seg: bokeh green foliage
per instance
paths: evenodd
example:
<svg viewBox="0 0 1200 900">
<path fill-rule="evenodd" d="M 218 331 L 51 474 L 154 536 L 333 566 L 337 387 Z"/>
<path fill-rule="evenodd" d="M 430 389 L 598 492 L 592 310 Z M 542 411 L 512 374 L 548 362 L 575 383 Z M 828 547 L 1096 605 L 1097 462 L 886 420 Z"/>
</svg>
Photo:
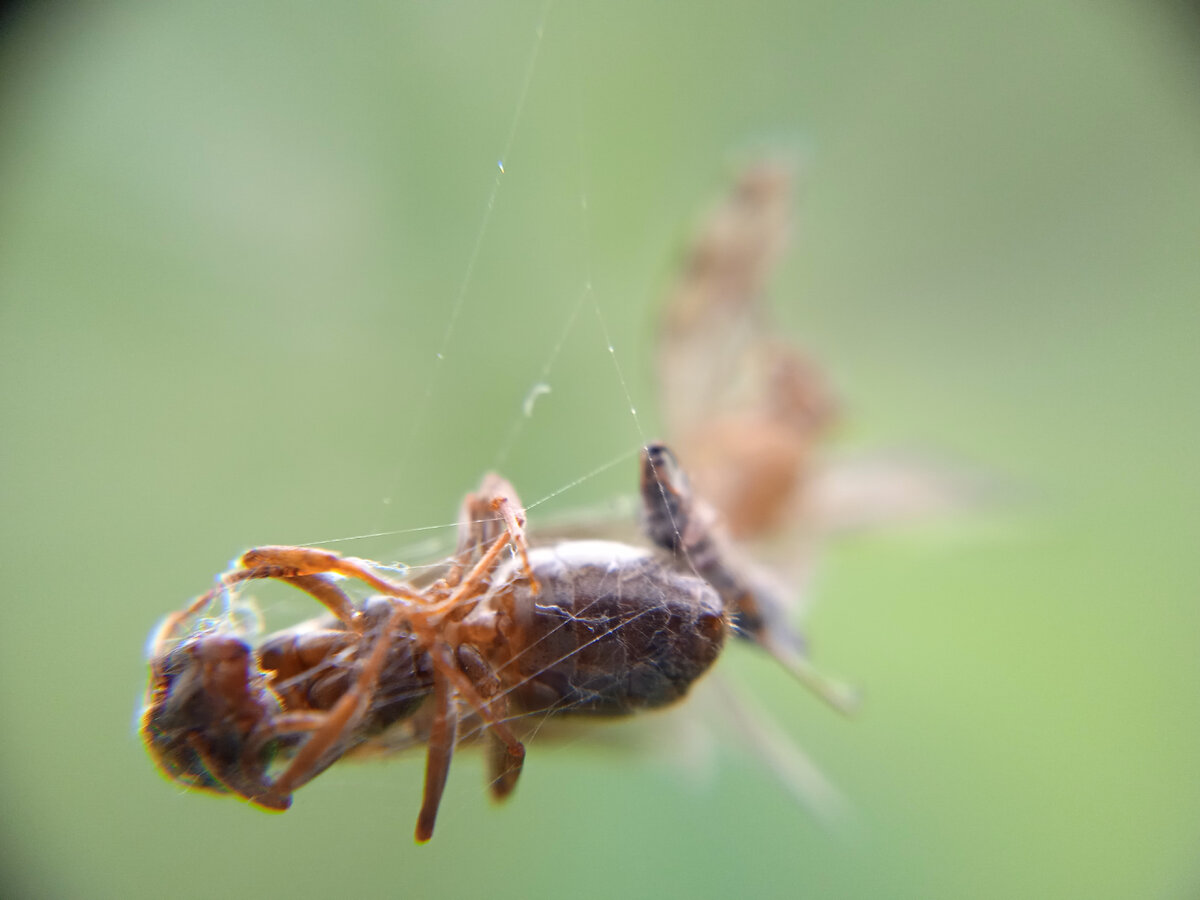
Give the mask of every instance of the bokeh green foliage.
<svg viewBox="0 0 1200 900">
<path fill-rule="evenodd" d="M 34 896 L 239 895 L 598 896 L 1185 897 L 1200 889 L 1200 655 L 1196 454 L 1200 268 L 1200 115 L 1193 34 L 1165 12 L 1114 3 L 841 4 L 587 4 L 515 4 L 112 4 L 25 9 L 0 44 L 0 372 L 5 620 L 0 639 L 0 855 L 11 887 Z M 669 774 L 680 762 L 533 745 L 524 783 L 506 809 L 487 807 L 477 758 L 458 761 L 433 845 L 411 845 L 420 760 L 335 768 L 302 791 L 292 812 L 274 818 L 229 800 L 184 795 L 155 776 L 130 724 L 144 677 L 143 639 L 158 618 L 198 591 L 240 548 L 452 523 L 457 500 L 490 465 L 556 346 L 549 384 L 503 465 L 527 501 L 543 498 L 631 449 L 657 429 L 650 358 L 655 308 L 691 224 L 742 161 L 766 150 L 801 160 L 797 245 L 773 284 L 780 324 L 826 363 L 847 404 L 840 448 L 906 447 L 971 468 L 1002 486 L 995 502 L 953 519 L 834 545 L 818 578 L 811 630 L 819 661 L 864 685 L 868 701 L 857 722 L 837 721 L 751 652 L 726 662 L 851 799 L 857 822 L 849 839 L 831 838 L 802 814 L 751 754 L 722 744 L 714 778 L 698 788 Z M 630 492 L 631 460 L 584 481 L 539 508 L 564 510 Z M 348 552 L 392 559 L 415 538 L 409 533 L 334 545 Z M 562 339 L 578 296 L 590 279 L 603 319 L 588 304 Z"/>
</svg>

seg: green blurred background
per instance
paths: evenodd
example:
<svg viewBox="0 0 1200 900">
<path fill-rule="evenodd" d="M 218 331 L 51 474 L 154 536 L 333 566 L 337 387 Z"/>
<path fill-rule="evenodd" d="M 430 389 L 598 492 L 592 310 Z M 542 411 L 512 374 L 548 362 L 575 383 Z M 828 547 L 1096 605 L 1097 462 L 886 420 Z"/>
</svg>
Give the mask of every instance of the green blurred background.
<svg viewBox="0 0 1200 900">
<path fill-rule="evenodd" d="M 0 59 L 0 374 L 5 608 L 0 637 L 0 860 L 8 896 L 292 895 L 527 896 L 1197 897 L 1200 887 L 1200 613 L 1197 377 L 1200 373 L 1200 40 L 1185 9 L 1110 2 L 645 4 L 298 3 L 29 5 L 6 22 Z M 722 745 L 711 780 L 675 778 L 676 761 L 536 745 L 514 802 L 490 808 L 477 757 L 457 761 L 433 844 L 416 848 L 410 839 L 422 774 L 419 758 L 335 768 L 301 791 L 291 812 L 272 817 L 230 800 L 183 794 L 156 775 L 134 734 L 147 632 L 245 547 L 443 525 L 482 472 L 500 462 L 527 502 L 544 497 L 633 449 L 657 428 L 650 358 L 655 308 L 691 227 L 743 161 L 766 149 L 802 159 L 798 238 L 774 285 L 781 326 L 825 362 L 848 405 L 842 448 L 916 447 L 1009 485 L 1007 501 L 953 520 L 842 542 L 824 560 L 811 627 L 822 663 L 863 685 L 869 700 L 858 721 L 839 721 L 750 652 L 723 661 L 846 793 L 856 813 L 851 836 L 832 838 L 796 808 L 752 753 Z M 631 491 L 629 459 L 559 494 L 536 512 L 581 508 Z M 344 552 L 395 559 L 419 532 L 333 544 Z M 524 421 L 520 402 L 539 379 L 553 387 Z M 586 304 L 559 344 L 589 276 L 603 315 Z"/>
</svg>

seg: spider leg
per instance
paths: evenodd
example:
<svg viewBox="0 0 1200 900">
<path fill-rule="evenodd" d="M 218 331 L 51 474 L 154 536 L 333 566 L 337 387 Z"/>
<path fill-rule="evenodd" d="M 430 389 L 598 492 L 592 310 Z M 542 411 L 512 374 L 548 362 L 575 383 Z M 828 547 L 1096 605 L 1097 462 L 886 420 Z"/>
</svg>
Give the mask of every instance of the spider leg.
<svg viewBox="0 0 1200 900">
<path fill-rule="evenodd" d="M 502 497 L 519 507 L 520 503 L 513 485 L 500 476 L 491 473 L 485 476 L 478 491 L 468 494 L 460 506 L 458 521 L 458 537 L 457 556 L 461 559 L 470 559 L 479 547 L 489 544 L 499 536 L 502 526 L 500 517 L 496 516 L 491 504 L 494 499 Z"/>
<path fill-rule="evenodd" d="M 515 498 L 515 493 L 509 485 L 510 494 L 503 496 L 496 496 L 491 502 L 491 508 L 504 519 L 509 540 L 521 558 L 523 570 L 529 578 L 531 593 L 536 596 L 540 590 L 540 586 L 532 572 L 528 556 L 528 549 L 524 531 L 525 520 L 524 511 Z"/>
<path fill-rule="evenodd" d="M 455 663 L 448 645 L 440 644 L 430 652 L 435 667 L 434 714 L 429 740 L 423 801 L 416 826 L 416 840 L 422 844 L 432 837 L 437 812 L 444 790 L 457 736 L 458 716 L 455 702 L 459 697 L 475 710 L 487 724 L 492 734 L 503 746 L 504 760 L 492 762 L 499 787 L 493 786 L 493 795 L 499 798 L 507 795 L 515 785 L 523 764 L 525 749 L 498 715 L 496 709 L 479 694 L 468 677 Z"/>
<path fill-rule="evenodd" d="M 425 843 L 432 837 L 437 814 L 445 786 L 457 736 L 457 713 L 454 703 L 453 691 L 444 674 L 439 671 L 434 677 L 434 714 L 429 737 L 422 805 L 419 812 L 415 833 L 417 843 Z"/>
<path fill-rule="evenodd" d="M 232 773 L 237 777 L 230 777 L 226 774 L 229 770 L 213 755 L 208 744 L 200 735 L 194 733 L 187 735 L 186 740 L 196 754 L 208 775 L 230 793 L 241 797 L 265 810 L 280 812 L 290 808 L 291 796 L 272 796 L 269 792 L 269 786 L 265 781 L 245 776 L 236 770 Z"/>
<path fill-rule="evenodd" d="M 505 723 L 508 713 L 507 699 L 502 692 L 502 682 L 476 648 L 468 644 L 458 646 L 457 655 L 458 663 L 477 691 L 486 708 L 480 712 L 486 722 Z M 489 784 L 494 800 L 504 800 L 515 787 L 523 766 L 524 748 L 520 743 L 502 738 L 494 726 L 489 726 L 488 755 Z"/>
<path fill-rule="evenodd" d="M 292 578 L 330 573 L 356 579 L 388 596 L 421 602 L 423 596 L 404 585 L 377 575 L 369 561 L 352 557 L 344 557 L 331 551 L 291 546 L 265 546 L 248 550 L 240 559 L 241 568 L 228 573 L 223 578 L 226 586 L 245 580 L 268 578 L 287 580 Z M 326 598 L 321 594 L 308 591 L 324 604 Z M 336 615 L 337 609 L 330 609 Z"/>
<path fill-rule="evenodd" d="M 348 627 L 361 632 L 363 625 L 360 613 L 349 598 L 325 573 L 330 573 L 358 579 L 386 595 L 422 603 L 422 596 L 405 586 L 376 575 L 367 561 L 338 555 L 329 551 L 287 546 L 264 546 L 247 551 L 239 560 L 240 567 L 224 574 L 219 585 L 199 596 L 187 607 L 166 617 L 150 640 L 151 654 L 154 659 L 162 655 L 166 644 L 185 621 L 196 614 L 231 586 L 244 581 L 263 579 L 278 579 L 289 583 L 311 595 Z"/>
<path fill-rule="evenodd" d="M 435 669 L 434 714 L 429 740 L 423 801 L 416 825 L 416 840 L 422 843 L 431 839 L 457 736 L 458 712 L 456 704 L 460 698 L 480 715 L 501 747 L 493 752 L 493 794 L 500 798 L 510 793 L 519 776 L 526 751 L 504 722 L 507 706 L 502 699 L 485 699 L 456 661 L 445 634 L 440 632 L 443 616 L 477 594 L 496 567 L 500 555 L 507 546 L 516 547 L 534 592 L 538 589 L 526 554 L 523 516 L 514 489 L 497 475 L 486 476 L 480 492 L 467 497 L 460 510 L 458 547 L 453 565 L 444 582 L 448 597 L 410 610 L 408 619 L 427 647 Z M 486 684 L 489 675 L 497 690 L 484 692 L 499 694 L 499 682 L 474 648 L 458 647 L 461 660 Z M 487 547 L 473 563 L 481 547 Z"/>
<path fill-rule="evenodd" d="M 323 605 L 340 621 L 348 627 L 361 633 L 365 623 L 361 612 L 356 608 L 351 600 L 336 584 L 329 576 L 320 574 L 312 574 L 286 577 L 280 579 L 307 593 Z"/>
<path fill-rule="evenodd" d="M 458 544 L 453 568 L 446 578 L 446 585 L 452 588 L 458 586 L 464 571 L 480 548 L 492 545 L 503 536 L 506 528 L 508 537 L 521 557 L 525 571 L 530 571 L 524 529 L 525 521 L 523 509 L 514 487 L 505 479 L 492 472 L 484 477 L 479 491 L 468 495 L 460 507 L 458 522 Z M 533 581 L 533 592 L 537 594 L 537 584 Z"/>
<path fill-rule="evenodd" d="M 422 608 L 419 615 L 414 610 L 414 627 L 419 627 L 418 622 L 425 619 L 425 629 L 429 631 L 431 621 L 440 614 L 454 608 L 471 596 L 494 569 L 501 552 L 511 543 L 518 546 L 523 557 L 525 573 L 529 580 L 532 592 L 537 593 L 537 582 L 524 554 L 524 540 L 519 523 L 514 520 L 514 527 L 518 528 L 517 532 L 510 531 L 507 526 L 492 543 L 472 568 L 465 578 L 460 581 L 448 597 Z M 492 507 L 498 511 L 506 505 L 501 497 L 492 501 Z"/>
<path fill-rule="evenodd" d="M 188 606 L 184 609 L 168 615 L 162 622 L 150 640 L 150 654 L 153 660 L 158 660 L 164 653 L 166 644 L 172 637 L 181 624 L 196 614 L 213 600 L 220 591 L 224 590 L 224 586 L 213 589 L 199 596 Z"/>
<path fill-rule="evenodd" d="M 270 737 L 300 730 L 310 730 L 311 734 L 300 747 L 284 771 L 272 784 L 265 796 L 254 801 L 265 805 L 288 800 L 292 792 L 323 771 L 327 764 L 326 757 L 354 727 L 368 709 L 391 643 L 390 639 L 403 617 L 404 608 L 397 604 L 382 626 L 354 684 L 327 713 L 301 713 L 281 716 L 273 724 Z M 261 742 L 250 742 L 246 752 L 254 753 Z"/>
<path fill-rule="evenodd" d="M 500 767 L 499 776 L 509 785 L 503 794 L 510 792 L 521 772 L 525 755 L 524 745 L 518 740 L 504 720 L 503 713 L 507 708 L 506 704 L 484 698 L 476 688 L 472 680 L 451 659 L 447 648 L 443 646 L 432 654 L 435 665 L 440 667 L 445 677 L 449 680 L 458 696 L 476 711 L 488 727 L 492 735 L 502 743 L 508 758 Z"/>
</svg>

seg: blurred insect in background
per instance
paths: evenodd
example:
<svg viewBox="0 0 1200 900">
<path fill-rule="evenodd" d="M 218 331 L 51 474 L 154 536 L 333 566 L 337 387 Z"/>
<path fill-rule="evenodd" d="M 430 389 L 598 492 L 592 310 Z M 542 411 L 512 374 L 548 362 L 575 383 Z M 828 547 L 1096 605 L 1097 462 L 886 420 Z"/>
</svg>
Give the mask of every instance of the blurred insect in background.
<svg viewBox="0 0 1200 900">
<path fill-rule="evenodd" d="M 685 256 L 680 277 L 664 306 L 657 344 L 657 378 L 666 438 L 687 470 L 696 494 L 712 507 L 720 530 L 759 564 L 766 563 L 791 584 L 804 584 L 816 542 L 828 534 L 907 521 L 960 505 L 970 480 L 922 459 L 876 454 L 855 459 L 827 459 L 827 442 L 839 419 L 839 404 L 819 367 L 791 342 L 777 335 L 766 299 L 768 280 L 789 239 L 793 180 L 787 166 L 766 161 L 744 169 L 730 193 L 703 221 Z"/>
<path fill-rule="evenodd" d="M 772 335 L 763 297 L 768 273 L 785 243 L 791 184 L 784 168 L 763 164 L 747 170 L 701 230 L 663 315 L 657 365 L 664 421 L 689 475 L 664 444 L 649 444 L 640 456 L 641 520 L 646 547 L 603 540 L 528 540 L 521 503 L 509 482 L 490 474 L 460 508 L 457 551 L 426 580 L 401 581 L 384 565 L 311 548 L 265 547 L 250 551 L 205 595 L 166 619 L 154 637 L 141 733 L 151 756 L 168 777 L 191 787 L 235 795 L 268 810 L 288 809 L 294 792 L 338 760 L 417 745 L 427 746 L 425 793 L 415 832 L 419 842 L 430 838 L 456 743 L 485 734 L 491 792 L 502 799 L 516 786 L 525 758 L 524 740 L 536 729 L 567 717 L 624 715 L 680 701 L 718 657 L 730 632 L 760 645 L 829 705 L 845 713 L 856 705 L 852 691 L 817 674 L 791 621 L 812 561 L 814 540 L 844 504 L 845 491 L 823 492 L 817 450 L 834 417 L 835 405 L 817 369 L 792 346 Z M 251 644 L 230 625 L 237 586 L 254 579 L 276 579 L 300 588 L 326 608 L 328 614 Z M 744 702 L 741 721 L 780 773 L 789 776 L 776 739 Z M 810 781 L 795 789 L 816 807 L 818 789 Z M 772 567 L 760 562 L 772 540 L 782 550 Z"/>
</svg>

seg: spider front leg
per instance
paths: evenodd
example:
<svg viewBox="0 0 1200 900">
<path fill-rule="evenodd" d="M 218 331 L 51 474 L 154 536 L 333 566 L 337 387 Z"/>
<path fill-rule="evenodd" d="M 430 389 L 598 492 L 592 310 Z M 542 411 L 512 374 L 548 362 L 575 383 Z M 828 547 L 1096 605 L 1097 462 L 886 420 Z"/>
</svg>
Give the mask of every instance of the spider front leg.
<svg viewBox="0 0 1200 900">
<path fill-rule="evenodd" d="M 423 597 L 406 586 L 382 577 L 374 572 L 369 561 L 340 555 L 333 552 L 311 548 L 281 545 L 255 548 L 245 552 L 238 561 L 238 566 L 222 575 L 218 586 L 201 595 L 187 607 L 165 618 L 151 640 L 151 654 L 157 657 L 163 653 L 184 622 L 196 615 L 221 594 L 240 582 L 262 579 L 274 579 L 286 582 L 306 592 L 324 606 L 348 628 L 361 633 L 364 626 L 361 613 L 329 575 L 337 575 L 357 579 L 386 595 L 405 600 L 422 601 Z"/>
<path fill-rule="evenodd" d="M 349 626 L 359 613 L 327 576 L 331 574 L 358 580 L 385 595 L 405 600 L 421 601 L 423 596 L 402 584 L 378 575 L 370 561 L 352 557 L 344 557 L 334 552 L 307 547 L 283 546 L 264 546 L 246 551 L 239 560 L 239 568 L 225 574 L 222 579 L 225 587 L 245 580 L 269 578 L 284 580 L 304 590 L 328 607 L 333 614 Z"/>
</svg>

